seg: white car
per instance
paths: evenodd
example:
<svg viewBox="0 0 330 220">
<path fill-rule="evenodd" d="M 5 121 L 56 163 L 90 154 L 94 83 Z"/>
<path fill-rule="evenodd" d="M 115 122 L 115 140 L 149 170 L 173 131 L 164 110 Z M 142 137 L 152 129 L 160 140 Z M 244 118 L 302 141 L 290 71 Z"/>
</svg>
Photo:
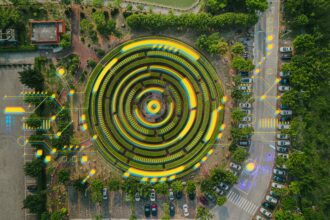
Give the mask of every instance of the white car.
<svg viewBox="0 0 330 220">
<path fill-rule="evenodd" d="M 286 129 L 290 129 L 290 124 L 278 124 L 278 129 L 281 130 Z"/>
<path fill-rule="evenodd" d="M 271 218 L 272 217 L 272 213 L 267 210 L 264 208 L 260 208 L 260 212 L 267 217 Z"/>
<path fill-rule="evenodd" d="M 223 190 L 219 189 L 218 187 L 214 186 L 213 189 L 218 195 L 223 195 L 224 194 Z"/>
<path fill-rule="evenodd" d="M 169 189 L 169 197 L 170 201 L 173 201 L 174 199 L 174 194 L 172 190 L 173 189 Z"/>
<path fill-rule="evenodd" d="M 280 77 L 287 77 L 291 75 L 291 73 L 289 72 L 285 72 L 281 71 L 279 74 Z"/>
<path fill-rule="evenodd" d="M 238 172 L 234 170 L 229 170 L 234 176 L 238 176 Z"/>
<path fill-rule="evenodd" d="M 138 192 L 136 193 L 135 194 L 135 201 L 138 201 L 136 202 L 140 201 L 141 198 Z"/>
<path fill-rule="evenodd" d="M 278 202 L 279 201 L 275 198 L 269 195 L 267 195 L 266 198 L 266 200 L 274 204 L 277 204 Z"/>
<path fill-rule="evenodd" d="M 103 193 L 102 193 L 104 201 L 105 200 L 107 200 L 108 199 L 107 188 L 103 188 Z"/>
<path fill-rule="evenodd" d="M 288 115 L 292 115 L 292 110 L 281 110 L 280 114 L 285 116 Z"/>
<path fill-rule="evenodd" d="M 281 157 L 285 159 L 288 159 L 289 157 L 290 156 L 286 153 L 277 153 L 277 156 Z"/>
<path fill-rule="evenodd" d="M 238 89 L 241 90 L 246 91 L 247 90 L 251 90 L 252 87 L 247 85 L 245 86 L 238 86 Z"/>
<path fill-rule="evenodd" d="M 283 171 L 279 169 L 275 169 L 277 168 L 273 169 L 273 173 L 276 175 L 281 175 L 281 176 L 285 175 L 285 171 Z"/>
<path fill-rule="evenodd" d="M 291 142 L 289 141 L 279 140 L 281 141 L 277 141 L 277 144 L 280 146 L 290 146 Z"/>
<path fill-rule="evenodd" d="M 232 162 L 230 164 L 230 168 L 236 169 L 237 170 L 241 170 L 241 166 Z"/>
<path fill-rule="evenodd" d="M 239 103 L 239 107 L 241 108 L 245 108 L 250 109 L 252 107 L 251 103 Z"/>
<path fill-rule="evenodd" d="M 242 121 L 245 122 L 251 122 L 252 121 L 252 117 L 250 116 L 247 116 L 243 117 Z"/>
<path fill-rule="evenodd" d="M 156 193 L 154 189 L 152 189 L 150 195 L 150 201 L 155 202 L 156 200 Z"/>
<path fill-rule="evenodd" d="M 292 52 L 292 48 L 290 47 L 280 47 L 280 52 L 284 53 L 288 52 Z"/>
<path fill-rule="evenodd" d="M 264 218 L 259 215 L 256 215 L 256 218 L 254 219 L 259 220 L 266 220 Z"/>
<path fill-rule="evenodd" d="M 186 217 L 190 215 L 189 214 L 188 205 L 186 204 L 184 204 L 183 207 L 184 216 Z"/>
<path fill-rule="evenodd" d="M 271 183 L 273 184 L 271 184 L 273 188 L 276 188 L 281 189 L 285 187 L 284 185 L 274 182 Z"/>
<path fill-rule="evenodd" d="M 252 78 L 242 78 L 241 81 L 241 83 L 246 83 L 250 84 L 254 81 L 253 80 Z"/>
<path fill-rule="evenodd" d="M 289 139 L 289 135 L 287 134 L 277 134 L 276 137 L 277 139 L 288 140 Z"/>
<path fill-rule="evenodd" d="M 252 112 L 250 109 L 242 109 L 242 113 L 243 112 L 247 114 L 250 115 Z"/>
<path fill-rule="evenodd" d="M 218 185 L 225 190 L 228 190 L 229 188 L 230 187 L 226 184 L 222 182 Z"/>
<path fill-rule="evenodd" d="M 250 124 L 240 124 L 239 123 L 238 128 L 243 128 L 252 127 L 252 125 Z"/>
<path fill-rule="evenodd" d="M 290 90 L 290 86 L 278 86 L 278 90 L 281 92 L 291 91 Z"/>
</svg>

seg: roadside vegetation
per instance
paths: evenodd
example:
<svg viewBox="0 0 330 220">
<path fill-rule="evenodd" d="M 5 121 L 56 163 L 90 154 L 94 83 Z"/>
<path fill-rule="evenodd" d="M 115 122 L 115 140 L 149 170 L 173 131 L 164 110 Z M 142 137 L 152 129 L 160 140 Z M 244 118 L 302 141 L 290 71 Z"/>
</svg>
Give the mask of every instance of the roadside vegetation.
<svg viewBox="0 0 330 220">
<path fill-rule="evenodd" d="M 330 31 L 329 27 L 330 23 L 330 2 L 321 0 L 313 1 L 304 1 L 288 0 L 284 2 L 284 14 L 287 25 L 291 28 L 294 38 L 293 43 L 294 51 L 294 55 L 289 63 L 282 66 L 282 71 L 286 72 L 290 72 L 290 81 L 291 89 L 282 97 L 281 102 L 291 108 L 294 112 L 294 116 L 291 122 L 291 127 L 288 132 L 292 138 L 292 145 L 293 149 L 287 161 L 278 160 L 277 162 L 286 165 L 288 169 L 289 183 L 289 187 L 280 191 L 281 198 L 278 210 L 274 213 L 275 219 L 282 220 L 292 219 L 297 220 L 305 219 L 316 220 L 329 219 L 330 213 L 330 187 L 329 152 L 330 147 L 329 143 L 330 111 L 330 89 L 329 85 L 330 71 L 330 54 L 329 50 L 330 36 Z"/>
</svg>

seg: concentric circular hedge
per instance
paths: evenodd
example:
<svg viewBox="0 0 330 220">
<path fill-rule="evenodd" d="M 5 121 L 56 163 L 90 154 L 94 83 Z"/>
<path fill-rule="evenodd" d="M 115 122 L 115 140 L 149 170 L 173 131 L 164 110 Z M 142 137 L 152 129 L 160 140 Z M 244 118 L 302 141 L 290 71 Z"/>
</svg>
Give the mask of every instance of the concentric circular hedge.
<svg viewBox="0 0 330 220">
<path fill-rule="evenodd" d="M 93 71 L 87 86 L 85 103 L 88 127 L 91 134 L 94 138 L 98 149 L 104 158 L 124 172 L 124 176 L 135 175 L 146 181 L 161 181 L 170 180 L 184 175 L 199 167 L 213 151 L 212 147 L 221 131 L 223 118 L 222 93 L 221 85 L 215 70 L 207 60 L 193 48 L 179 41 L 173 39 L 160 37 L 146 37 L 124 43 L 106 55 Z"/>
</svg>

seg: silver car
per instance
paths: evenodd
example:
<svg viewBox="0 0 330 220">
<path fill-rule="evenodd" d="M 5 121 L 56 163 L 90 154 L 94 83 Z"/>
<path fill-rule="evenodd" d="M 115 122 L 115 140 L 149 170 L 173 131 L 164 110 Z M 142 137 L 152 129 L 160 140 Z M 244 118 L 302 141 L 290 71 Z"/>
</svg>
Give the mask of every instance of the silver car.
<svg viewBox="0 0 330 220">
<path fill-rule="evenodd" d="M 239 103 L 239 107 L 241 108 L 245 108 L 250 109 L 252 107 L 251 103 Z"/>
<path fill-rule="evenodd" d="M 246 83 L 250 84 L 254 81 L 253 80 L 252 78 L 242 78 L 241 81 L 241 83 Z"/>
<path fill-rule="evenodd" d="M 284 185 L 274 182 L 271 183 L 273 184 L 271 184 L 273 188 L 276 188 L 281 189 L 285 187 Z"/>
<path fill-rule="evenodd" d="M 267 195 L 266 198 L 267 201 L 273 203 L 273 204 L 277 204 L 278 202 L 279 201 L 275 198 L 269 195 Z"/>
<path fill-rule="evenodd" d="M 243 112 L 247 114 L 250 115 L 252 112 L 250 109 L 242 109 L 242 113 Z"/>
<path fill-rule="evenodd" d="M 250 124 L 239 124 L 238 126 L 239 128 L 243 128 L 252 127 L 252 125 Z"/>
<path fill-rule="evenodd" d="M 250 116 L 247 116 L 243 117 L 242 121 L 245 122 L 251 122 L 252 121 L 252 117 Z"/>
<path fill-rule="evenodd" d="M 230 168 L 236 169 L 237 170 L 241 170 L 241 166 L 235 163 L 231 162 L 230 164 Z"/>
<path fill-rule="evenodd" d="M 290 129 L 290 124 L 278 124 L 278 129 L 281 130 L 286 129 Z"/>
<path fill-rule="evenodd" d="M 277 134 L 276 137 L 277 139 L 288 140 L 290 136 L 287 134 Z"/>
<path fill-rule="evenodd" d="M 281 176 L 285 175 L 285 171 L 278 169 L 274 168 L 276 169 L 273 169 L 273 173 L 276 175 L 280 175 Z"/>
<path fill-rule="evenodd" d="M 281 93 L 282 92 L 290 91 L 290 86 L 279 86 L 278 89 Z"/>
<path fill-rule="evenodd" d="M 286 141 L 282 140 L 278 141 L 277 140 L 277 144 L 280 146 L 290 146 L 291 142 L 287 140 Z"/>
<path fill-rule="evenodd" d="M 272 217 L 272 213 L 267 210 L 266 209 L 261 207 L 260 210 L 261 213 L 267 217 L 271 218 Z"/>
<path fill-rule="evenodd" d="M 285 116 L 288 115 L 292 115 L 292 110 L 281 110 L 280 114 Z"/>
<path fill-rule="evenodd" d="M 285 153 L 277 153 L 277 156 L 281 157 L 285 159 L 288 159 L 289 158 L 289 154 Z"/>
<path fill-rule="evenodd" d="M 246 91 L 247 90 L 251 90 L 252 87 L 247 85 L 245 86 L 238 86 L 238 89 L 241 90 Z"/>
<path fill-rule="evenodd" d="M 280 52 L 284 53 L 288 52 L 292 52 L 292 48 L 290 47 L 280 47 Z"/>
</svg>

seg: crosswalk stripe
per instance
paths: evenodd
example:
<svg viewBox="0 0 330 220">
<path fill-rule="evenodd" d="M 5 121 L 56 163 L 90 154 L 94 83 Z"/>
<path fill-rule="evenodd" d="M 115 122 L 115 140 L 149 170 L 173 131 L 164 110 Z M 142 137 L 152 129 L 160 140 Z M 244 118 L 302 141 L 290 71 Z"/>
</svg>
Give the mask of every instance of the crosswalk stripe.
<svg viewBox="0 0 330 220">
<path fill-rule="evenodd" d="M 241 197 L 241 195 L 232 191 L 230 191 L 227 196 L 227 199 L 235 205 L 243 210 L 249 214 L 252 215 L 257 211 L 258 207 L 257 205 L 247 199 L 243 197 Z"/>
<path fill-rule="evenodd" d="M 248 207 L 250 203 L 249 202 L 248 200 L 245 200 L 245 202 L 242 206 L 241 208 L 244 210 Z"/>
</svg>

